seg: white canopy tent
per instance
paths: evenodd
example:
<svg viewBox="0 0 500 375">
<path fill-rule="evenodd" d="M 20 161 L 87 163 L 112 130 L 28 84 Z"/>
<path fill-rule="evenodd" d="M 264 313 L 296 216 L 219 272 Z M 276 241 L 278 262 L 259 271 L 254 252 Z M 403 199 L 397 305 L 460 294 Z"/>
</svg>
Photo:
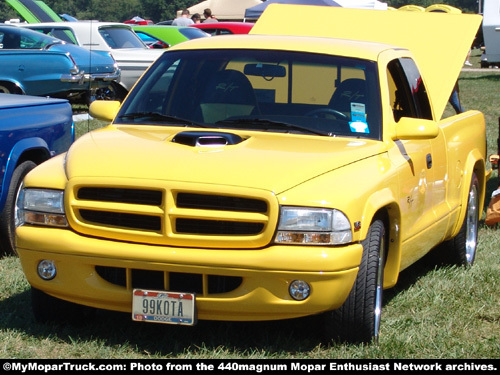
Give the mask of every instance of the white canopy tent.
<svg viewBox="0 0 500 375">
<path fill-rule="evenodd" d="M 246 9 L 262 3 L 262 0 L 206 0 L 188 8 L 188 9 L 192 15 L 196 13 L 203 15 L 203 11 L 207 8 L 211 9 L 213 15 L 220 21 L 240 21 L 244 20 L 244 15 Z M 177 14 L 180 15 L 180 10 Z"/>
<path fill-rule="evenodd" d="M 386 10 L 387 10 L 388 6 L 387 3 L 382 2 L 377 0 L 335 0 L 339 5 L 345 8 L 369 9 Z"/>
<path fill-rule="evenodd" d="M 258 19 L 263 12 L 267 7 L 269 5 L 273 3 L 290 4 L 316 5 L 323 6 L 330 6 L 348 8 L 374 9 L 381 10 L 387 10 L 388 7 L 386 3 L 381 2 L 377 0 L 317 0 L 313 1 L 309 0 L 268 0 L 266 1 L 247 9 L 245 12 L 245 19 L 253 20 Z"/>
</svg>

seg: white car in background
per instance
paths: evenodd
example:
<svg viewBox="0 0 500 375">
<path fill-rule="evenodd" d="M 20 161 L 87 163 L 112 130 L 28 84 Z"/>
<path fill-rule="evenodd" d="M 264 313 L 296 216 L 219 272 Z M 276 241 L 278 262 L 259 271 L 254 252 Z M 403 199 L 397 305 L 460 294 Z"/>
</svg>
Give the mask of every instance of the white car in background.
<svg viewBox="0 0 500 375">
<path fill-rule="evenodd" d="M 121 23 L 109 22 L 87 21 L 79 21 L 77 22 L 58 22 L 38 23 L 20 24 L 20 26 L 36 30 L 74 44 L 81 46 L 90 50 L 101 50 L 108 51 L 116 61 L 121 71 L 121 79 L 118 84 L 114 84 L 109 87 L 110 91 L 102 96 L 109 96 L 110 99 L 122 100 L 142 74 L 164 51 L 147 47 L 145 43 L 138 37 L 129 25 Z"/>
</svg>

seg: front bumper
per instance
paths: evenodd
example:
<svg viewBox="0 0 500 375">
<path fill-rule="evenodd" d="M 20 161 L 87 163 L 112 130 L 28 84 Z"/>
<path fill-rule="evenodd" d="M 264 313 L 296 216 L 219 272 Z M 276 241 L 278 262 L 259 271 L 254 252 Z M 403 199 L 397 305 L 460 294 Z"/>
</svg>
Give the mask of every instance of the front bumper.
<svg viewBox="0 0 500 375">
<path fill-rule="evenodd" d="M 311 315 L 340 307 L 348 295 L 355 280 L 362 252 L 360 243 L 342 247 L 320 247 L 274 246 L 257 250 L 181 248 L 128 243 L 81 236 L 69 230 L 24 226 L 17 229 L 17 247 L 23 269 L 30 284 L 52 296 L 79 304 L 116 311 L 131 312 L 133 288 L 195 292 L 199 320 L 251 321 L 285 319 Z M 308 282 L 311 288 L 311 295 L 304 301 L 293 300 L 288 293 L 289 283 L 298 279 Z M 37 274 L 38 263 L 44 259 L 54 260 L 57 270 L 57 276 L 49 281 L 42 280 Z"/>
</svg>

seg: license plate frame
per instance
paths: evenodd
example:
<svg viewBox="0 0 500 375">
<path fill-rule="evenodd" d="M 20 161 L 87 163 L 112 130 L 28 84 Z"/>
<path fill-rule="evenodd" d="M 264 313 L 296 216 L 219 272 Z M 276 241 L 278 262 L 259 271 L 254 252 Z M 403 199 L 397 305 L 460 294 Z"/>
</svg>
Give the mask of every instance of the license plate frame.
<svg viewBox="0 0 500 375">
<path fill-rule="evenodd" d="M 139 321 L 165 324 L 194 326 L 197 322 L 196 301 L 196 295 L 192 293 L 138 289 L 134 289 L 132 296 L 132 320 Z"/>
</svg>

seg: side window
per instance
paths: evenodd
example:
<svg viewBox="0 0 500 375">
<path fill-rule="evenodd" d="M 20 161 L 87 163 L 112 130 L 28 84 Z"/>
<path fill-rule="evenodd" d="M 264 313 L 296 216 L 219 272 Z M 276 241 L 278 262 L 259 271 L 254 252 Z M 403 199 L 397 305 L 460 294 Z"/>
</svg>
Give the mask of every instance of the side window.
<svg viewBox="0 0 500 375">
<path fill-rule="evenodd" d="M 0 34 L 0 45 L 2 49 L 19 49 L 20 47 L 20 38 L 19 33 L 15 32 L 9 32 L 5 33 Z"/>
<path fill-rule="evenodd" d="M 388 76 L 391 101 L 395 121 L 399 121 L 400 117 L 409 117 L 427 119 L 432 119 L 432 114 L 428 97 L 422 78 L 413 60 L 407 58 L 403 58 L 391 61 L 388 65 Z"/>
</svg>

